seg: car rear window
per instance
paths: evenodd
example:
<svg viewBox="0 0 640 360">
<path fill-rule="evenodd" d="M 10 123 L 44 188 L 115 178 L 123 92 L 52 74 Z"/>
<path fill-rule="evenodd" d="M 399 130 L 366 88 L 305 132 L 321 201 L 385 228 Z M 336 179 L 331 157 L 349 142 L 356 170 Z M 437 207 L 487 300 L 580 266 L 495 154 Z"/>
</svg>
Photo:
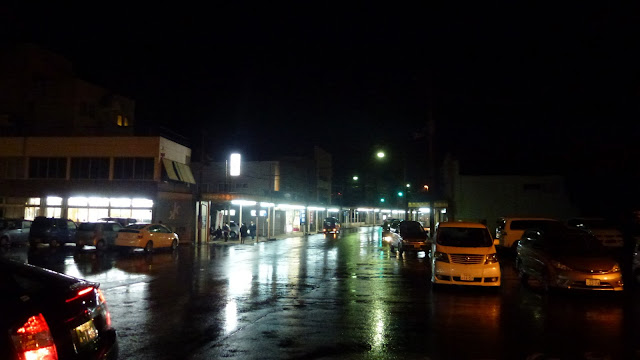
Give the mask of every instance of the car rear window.
<svg viewBox="0 0 640 360">
<path fill-rule="evenodd" d="M 404 222 L 400 223 L 400 232 L 401 236 L 405 237 L 409 236 L 410 237 L 427 237 L 423 227 L 419 222 L 410 221 L 408 222 Z"/>
<path fill-rule="evenodd" d="M 510 229 L 513 230 L 525 230 L 531 228 L 543 227 L 550 224 L 556 223 L 555 221 L 549 220 L 515 220 L 511 222 Z"/>
<path fill-rule="evenodd" d="M 436 240 L 438 244 L 445 246 L 466 247 L 489 247 L 494 243 L 488 231 L 483 228 L 444 227 L 440 227 L 438 231 Z"/>
</svg>

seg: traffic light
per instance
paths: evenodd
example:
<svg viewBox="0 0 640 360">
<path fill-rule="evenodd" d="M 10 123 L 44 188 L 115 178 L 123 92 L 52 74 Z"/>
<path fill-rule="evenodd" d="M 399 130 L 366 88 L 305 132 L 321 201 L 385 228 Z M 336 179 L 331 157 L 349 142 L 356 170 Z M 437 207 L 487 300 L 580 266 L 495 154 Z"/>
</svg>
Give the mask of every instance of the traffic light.
<svg viewBox="0 0 640 360">
<path fill-rule="evenodd" d="M 399 191 L 398 194 L 399 197 L 403 197 L 403 195 L 404 195 L 402 191 Z"/>
<path fill-rule="evenodd" d="M 380 202 L 383 203 L 385 202 L 385 198 L 380 198 Z"/>
</svg>

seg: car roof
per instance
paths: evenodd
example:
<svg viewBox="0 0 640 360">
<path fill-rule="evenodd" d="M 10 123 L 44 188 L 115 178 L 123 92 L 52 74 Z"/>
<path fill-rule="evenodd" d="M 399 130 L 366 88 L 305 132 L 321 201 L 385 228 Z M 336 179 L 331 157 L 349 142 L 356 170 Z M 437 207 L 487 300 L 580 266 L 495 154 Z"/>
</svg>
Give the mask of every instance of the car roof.
<svg viewBox="0 0 640 360">
<path fill-rule="evenodd" d="M 440 227 L 453 228 L 453 227 L 460 228 L 482 228 L 486 229 L 488 227 L 485 225 L 480 223 L 470 222 L 458 222 L 452 221 L 450 222 L 442 222 L 438 224 L 439 229 Z"/>
<path fill-rule="evenodd" d="M 539 217 L 501 217 L 498 219 L 511 220 L 536 220 L 555 221 L 559 221 L 558 219 Z"/>
</svg>

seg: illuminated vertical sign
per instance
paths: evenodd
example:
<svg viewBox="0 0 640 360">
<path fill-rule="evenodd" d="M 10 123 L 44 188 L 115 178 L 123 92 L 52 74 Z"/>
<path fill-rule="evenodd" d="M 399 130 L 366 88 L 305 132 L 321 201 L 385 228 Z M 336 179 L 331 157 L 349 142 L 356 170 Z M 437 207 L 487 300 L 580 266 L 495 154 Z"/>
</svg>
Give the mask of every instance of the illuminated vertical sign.
<svg viewBox="0 0 640 360">
<path fill-rule="evenodd" d="M 230 173 L 228 173 L 232 176 L 239 176 L 240 174 L 241 155 L 238 153 L 232 153 L 230 157 Z"/>
</svg>

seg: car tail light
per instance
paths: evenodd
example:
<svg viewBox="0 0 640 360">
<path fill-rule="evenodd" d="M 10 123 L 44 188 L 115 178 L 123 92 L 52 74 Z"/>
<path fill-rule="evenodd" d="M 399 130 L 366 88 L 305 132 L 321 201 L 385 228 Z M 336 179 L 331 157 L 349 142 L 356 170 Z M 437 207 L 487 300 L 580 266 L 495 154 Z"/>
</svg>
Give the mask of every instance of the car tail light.
<svg viewBox="0 0 640 360">
<path fill-rule="evenodd" d="M 88 286 L 90 287 L 87 287 L 78 291 L 75 296 L 72 297 L 66 300 L 67 303 L 75 300 L 89 293 L 94 290 L 94 287 L 92 286 Z"/>
<path fill-rule="evenodd" d="M 18 359 L 23 360 L 58 360 L 57 350 L 47 323 L 42 314 L 38 314 L 29 318 L 26 323 L 12 333 L 12 341 L 18 355 Z"/>
<path fill-rule="evenodd" d="M 106 300 L 103 293 L 101 289 L 96 289 L 100 303 L 101 306 L 104 312 L 104 316 L 106 320 L 107 327 L 111 327 L 111 320 L 110 313 L 107 306 L 106 301 Z"/>
</svg>

